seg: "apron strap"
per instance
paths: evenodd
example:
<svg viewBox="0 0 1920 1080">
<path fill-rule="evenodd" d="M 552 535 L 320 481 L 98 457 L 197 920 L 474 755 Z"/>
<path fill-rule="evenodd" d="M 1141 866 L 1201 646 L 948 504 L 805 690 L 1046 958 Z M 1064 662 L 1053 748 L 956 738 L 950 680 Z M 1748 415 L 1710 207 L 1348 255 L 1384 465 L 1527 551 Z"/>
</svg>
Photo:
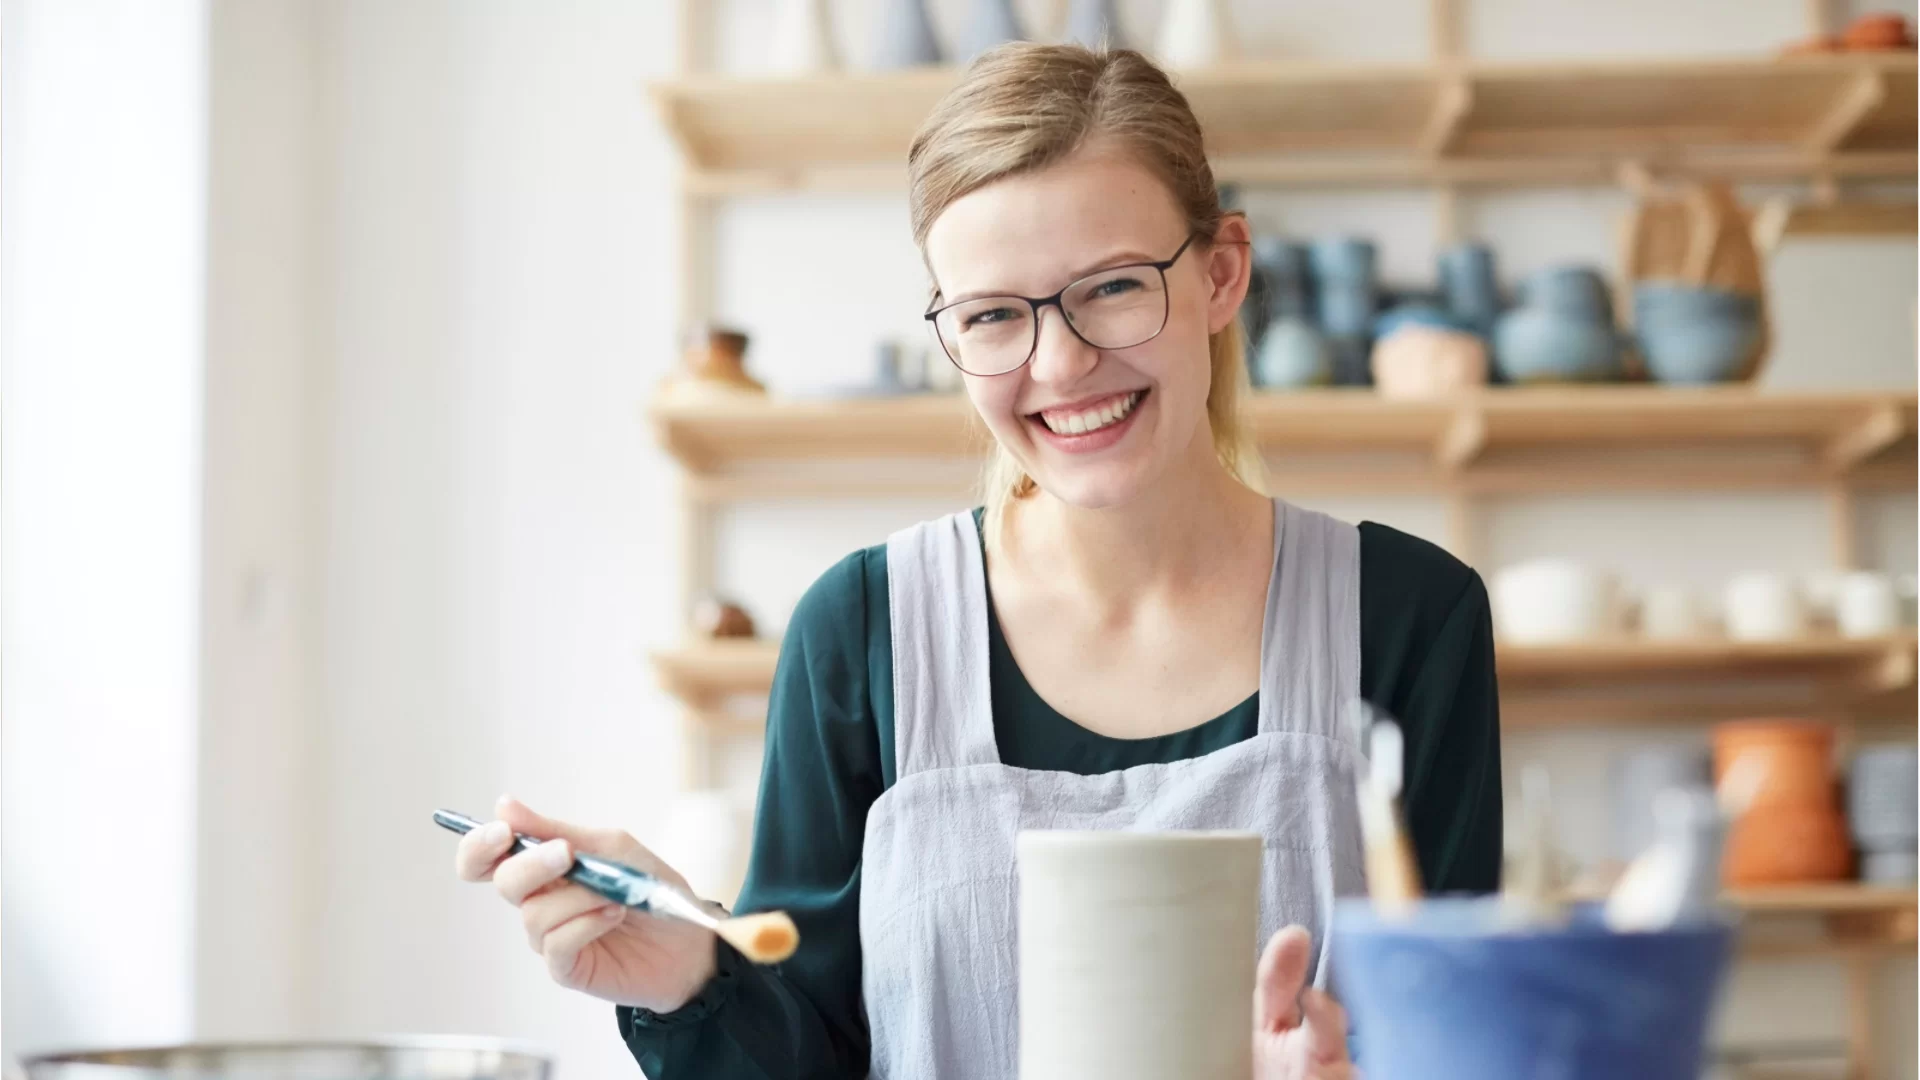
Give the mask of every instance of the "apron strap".
<svg viewBox="0 0 1920 1080">
<path fill-rule="evenodd" d="M 1359 531 L 1354 525 L 1274 499 L 1276 564 L 1268 592 L 1263 639 L 1258 728 L 1262 732 L 1303 732 L 1346 741 L 1340 728 L 1345 712 L 1360 690 Z"/>
<path fill-rule="evenodd" d="M 888 538 L 887 555 L 894 697 L 894 730 L 897 774 L 901 780 L 915 772 L 999 762 L 991 708 L 984 559 L 972 513 L 964 512 L 904 529 Z"/>
</svg>

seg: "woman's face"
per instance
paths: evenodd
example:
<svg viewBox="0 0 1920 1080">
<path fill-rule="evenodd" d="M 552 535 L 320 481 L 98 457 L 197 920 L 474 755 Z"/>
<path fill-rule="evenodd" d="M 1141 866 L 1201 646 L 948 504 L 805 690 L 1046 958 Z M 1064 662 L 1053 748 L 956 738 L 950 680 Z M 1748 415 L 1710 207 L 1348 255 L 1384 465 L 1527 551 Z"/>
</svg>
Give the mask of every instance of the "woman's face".
<svg viewBox="0 0 1920 1080">
<path fill-rule="evenodd" d="M 1231 216 L 1216 238 L 1198 238 L 1165 273 L 1166 322 L 1156 337 L 1124 348 L 1096 348 L 1068 329 L 1059 306 L 1039 308 L 1037 345 L 1028 364 L 1003 374 L 965 376 L 966 391 L 994 436 L 1043 490 L 1072 505 L 1092 509 L 1123 505 L 1178 468 L 1213 461 L 1212 438 L 1205 411 L 1210 384 L 1208 337 L 1234 319 L 1247 287 L 1246 223 Z M 1046 297 L 1103 269 L 1167 260 L 1188 238 L 1185 217 L 1164 185 L 1150 172 L 1120 153 L 1088 151 L 1041 171 L 1000 180 L 956 200 L 932 223 L 925 251 L 943 304 L 992 296 Z M 1099 279 L 1070 298 L 1085 331 L 1093 327 L 1099 305 L 1158 305 L 1159 275 L 1149 266 L 1134 273 Z M 1016 317 L 1005 306 L 985 305 L 954 326 L 961 332 L 997 333 L 996 321 Z"/>
</svg>

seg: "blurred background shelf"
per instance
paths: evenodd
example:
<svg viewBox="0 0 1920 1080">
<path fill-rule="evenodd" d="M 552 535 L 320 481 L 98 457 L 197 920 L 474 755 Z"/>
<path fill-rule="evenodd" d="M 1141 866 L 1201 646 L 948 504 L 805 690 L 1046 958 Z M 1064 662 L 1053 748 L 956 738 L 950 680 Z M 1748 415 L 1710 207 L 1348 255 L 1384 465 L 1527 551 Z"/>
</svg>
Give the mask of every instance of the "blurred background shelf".
<svg viewBox="0 0 1920 1080">
<path fill-rule="evenodd" d="M 1656 165 L 1667 174 L 1708 173 L 1745 179 L 1913 176 L 1916 65 L 1911 53 L 1732 60 L 1675 60 L 1556 64 L 1436 63 L 1388 65 L 1247 62 L 1177 77 L 1207 132 L 1222 180 L 1270 185 L 1428 182 L 1489 185 L 1608 182 L 1623 161 Z M 782 190 L 889 189 L 903 185 L 905 153 L 912 133 L 958 74 L 950 68 L 782 79 L 694 75 L 653 85 L 652 95 L 689 165 L 689 193 L 710 196 Z"/>
<path fill-rule="evenodd" d="M 1498 652 L 1504 722 L 1509 727 L 1537 727 L 1589 723 L 1672 723 L 1789 712 L 1842 720 L 1864 713 L 1908 719 L 1914 715 L 1916 644 L 1912 633 L 1877 639 L 1812 638 L 1802 641 L 1770 643 L 1621 641 L 1561 646 L 1500 645 Z M 729 731 L 757 731 L 761 720 L 725 707 L 728 697 L 766 694 L 773 677 L 779 644 L 767 639 L 697 641 L 653 654 L 653 662 L 663 687 L 687 703 L 702 721 Z"/>
<path fill-rule="evenodd" d="M 1391 401 L 1363 389 L 1254 394 L 1249 411 L 1256 437 L 1267 454 L 1289 456 L 1274 483 L 1285 491 L 1454 491 L 1483 494 L 1594 490 L 1777 489 L 1845 481 L 1862 486 L 1913 486 L 1916 401 L 1914 392 L 1770 393 L 1739 387 L 1680 389 L 1651 386 L 1497 389 L 1445 401 Z M 689 472 L 688 494 L 700 501 L 831 495 L 953 494 L 972 480 L 966 469 L 917 469 L 905 476 L 872 469 L 831 470 L 830 465 L 925 458 L 971 463 L 990 445 L 968 402 L 957 394 L 832 400 L 740 399 L 654 405 L 649 411 L 660 441 Z"/>
</svg>

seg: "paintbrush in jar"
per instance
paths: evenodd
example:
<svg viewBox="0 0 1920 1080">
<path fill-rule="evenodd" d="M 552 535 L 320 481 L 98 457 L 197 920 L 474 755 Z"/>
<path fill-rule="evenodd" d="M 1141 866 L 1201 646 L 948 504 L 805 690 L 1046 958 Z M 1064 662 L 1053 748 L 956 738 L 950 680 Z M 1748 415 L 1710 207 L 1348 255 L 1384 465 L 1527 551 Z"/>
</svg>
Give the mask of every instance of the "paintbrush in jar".
<svg viewBox="0 0 1920 1080">
<path fill-rule="evenodd" d="M 1367 738 L 1366 770 L 1357 777 L 1357 796 L 1365 853 L 1366 875 L 1370 898 L 1378 911 L 1391 918 L 1410 915 L 1422 895 L 1420 876 L 1397 802 L 1403 784 L 1404 742 L 1400 728 L 1390 720 L 1376 719 L 1371 725 Z M 1370 718 L 1378 711 L 1369 709 Z"/>
<path fill-rule="evenodd" d="M 736 917 L 714 914 L 707 906 L 686 891 L 624 864 L 576 852 L 574 862 L 564 877 L 613 902 L 658 917 L 671 918 L 704 927 L 728 942 L 752 963 L 771 964 L 785 960 L 796 951 L 799 939 L 797 929 L 788 915 L 777 911 Z M 481 824 L 478 820 L 449 810 L 435 810 L 432 820 L 454 833 L 465 834 Z M 511 853 L 522 853 L 542 842 L 517 833 Z"/>
</svg>

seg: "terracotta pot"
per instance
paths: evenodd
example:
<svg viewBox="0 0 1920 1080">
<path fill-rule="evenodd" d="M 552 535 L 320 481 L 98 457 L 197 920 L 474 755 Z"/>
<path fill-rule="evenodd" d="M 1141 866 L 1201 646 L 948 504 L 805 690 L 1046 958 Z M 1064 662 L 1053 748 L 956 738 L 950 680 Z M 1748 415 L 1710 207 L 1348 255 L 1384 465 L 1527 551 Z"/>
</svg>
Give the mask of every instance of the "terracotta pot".
<svg viewBox="0 0 1920 1080">
<path fill-rule="evenodd" d="M 1847 876 L 1851 868 L 1851 851 L 1832 763 L 1833 730 L 1823 725 L 1791 721 L 1748 721 L 1721 725 L 1713 732 L 1716 782 L 1739 760 L 1756 759 L 1761 769 L 1752 804 L 1731 830 L 1724 857 L 1723 878 L 1732 887 L 1837 880 Z"/>
</svg>

